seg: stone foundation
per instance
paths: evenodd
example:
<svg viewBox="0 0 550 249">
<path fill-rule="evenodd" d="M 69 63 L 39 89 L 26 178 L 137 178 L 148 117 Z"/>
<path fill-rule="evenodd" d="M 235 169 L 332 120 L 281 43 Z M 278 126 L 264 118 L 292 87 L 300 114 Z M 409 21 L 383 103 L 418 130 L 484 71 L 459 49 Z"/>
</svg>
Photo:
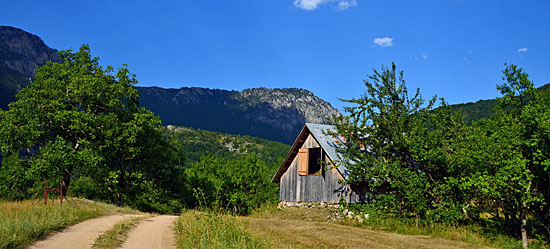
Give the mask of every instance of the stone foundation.
<svg viewBox="0 0 550 249">
<path fill-rule="evenodd" d="M 287 208 L 319 208 L 317 209 L 326 208 L 331 209 L 332 217 L 326 217 L 332 220 L 337 220 L 348 219 L 357 221 L 361 223 L 369 218 L 369 214 L 366 214 L 362 212 L 356 213 L 347 209 L 343 206 L 339 204 L 333 203 L 328 203 L 320 202 L 322 203 L 312 202 L 292 202 L 282 201 L 276 206 L 280 209 Z"/>
</svg>

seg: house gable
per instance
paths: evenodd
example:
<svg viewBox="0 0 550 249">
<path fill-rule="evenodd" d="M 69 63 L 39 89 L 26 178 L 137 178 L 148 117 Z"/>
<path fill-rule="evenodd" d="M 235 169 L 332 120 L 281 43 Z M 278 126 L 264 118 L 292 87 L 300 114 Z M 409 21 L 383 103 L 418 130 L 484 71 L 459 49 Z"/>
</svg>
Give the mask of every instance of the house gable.
<svg viewBox="0 0 550 249">
<path fill-rule="evenodd" d="M 335 127 L 330 125 L 315 124 L 307 123 L 306 124 L 298 136 L 278 170 L 272 179 L 273 183 L 280 182 L 281 178 L 288 169 L 293 161 L 298 155 L 301 149 L 308 139 L 313 139 L 317 147 L 321 147 L 321 154 L 325 154 L 330 160 L 331 165 L 334 161 L 341 159 L 337 152 L 337 148 L 341 142 L 341 137 L 334 137 L 323 134 L 328 131 L 335 131 Z M 337 169 L 340 178 L 345 179 L 347 174 L 347 170 L 344 166 L 340 165 Z"/>
<path fill-rule="evenodd" d="M 342 201 L 349 203 L 363 203 L 367 202 L 366 193 L 363 188 L 345 183 L 347 172 L 347 168 L 343 165 L 339 165 L 335 168 L 335 161 L 343 161 L 337 149 L 344 144 L 342 137 L 327 135 L 331 131 L 335 131 L 334 127 L 329 125 L 313 124 L 307 123 L 302 130 L 273 178 L 272 182 L 279 183 L 279 197 L 281 201 L 296 202 L 321 202 L 336 203 Z M 316 168 L 321 165 L 318 170 Z"/>
</svg>

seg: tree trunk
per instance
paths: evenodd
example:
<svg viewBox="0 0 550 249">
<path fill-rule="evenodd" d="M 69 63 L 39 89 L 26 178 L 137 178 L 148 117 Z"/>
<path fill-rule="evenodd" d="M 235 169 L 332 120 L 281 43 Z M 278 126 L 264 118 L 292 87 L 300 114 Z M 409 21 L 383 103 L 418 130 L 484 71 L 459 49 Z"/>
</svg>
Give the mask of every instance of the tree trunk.
<svg viewBox="0 0 550 249">
<path fill-rule="evenodd" d="M 526 229 L 526 219 L 525 202 L 522 202 L 520 209 L 521 228 L 522 245 L 524 248 L 528 248 L 527 227 Z"/>
<path fill-rule="evenodd" d="M 62 188 L 62 196 L 64 196 L 64 198 L 67 194 L 68 188 L 70 184 L 71 180 L 71 176 L 70 172 L 65 171 L 63 175 L 63 182 L 64 186 Z"/>
<path fill-rule="evenodd" d="M 118 177 L 118 183 L 117 200 L 116 205 L 118 206 L 122 206 L 122 200 L 123 194 L 122 194 L 126 189 L 125 177 L 125 173 L 123 170 L 120 175 Z"/>
<path fill-rule="evenodd" d="M 109 188 L 108 186 L 109 195 L 112 204 L 116 204 L 116 200 L 113 189 L 114 187 L 110 184 Z"/>
</svg>

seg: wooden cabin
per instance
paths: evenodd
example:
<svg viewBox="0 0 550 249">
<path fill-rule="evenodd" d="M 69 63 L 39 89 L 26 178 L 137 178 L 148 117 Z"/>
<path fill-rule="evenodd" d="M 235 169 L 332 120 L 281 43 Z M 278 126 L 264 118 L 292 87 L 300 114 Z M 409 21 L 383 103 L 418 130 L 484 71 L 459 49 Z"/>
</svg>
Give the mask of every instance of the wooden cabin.
<svg viewBox="0 0 550 249">
<path fill-rule="evenodd" d="M 343 144 L 340 137 L 334 137 L 326 134 L 329 131 L 336 131 L 335 127 L 330 125 L 306 123 L 278 170 L 272 179 L 272 182 L 280 184 L 280 200 L 290 202 L 316 202 L 337 203 L 343 200 L 348 203 L 362 203 L 366 202 L 365 191 L 361 191 L 357 188 L 341 182 L 346 179 L 348 171 L 344 165 L 339 165 L 335 168 L 335 161 L 340 160 L 340 156 L 337 150 L 338 146 Z"/>
</svg>

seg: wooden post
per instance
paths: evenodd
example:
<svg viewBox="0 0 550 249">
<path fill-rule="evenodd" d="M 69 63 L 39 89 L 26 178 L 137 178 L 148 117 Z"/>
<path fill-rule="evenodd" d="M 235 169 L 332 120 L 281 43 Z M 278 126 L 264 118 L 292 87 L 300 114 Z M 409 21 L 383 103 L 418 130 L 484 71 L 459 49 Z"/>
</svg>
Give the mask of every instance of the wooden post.
<svg viewBox="0 0 550 249">
<path fill-rule="evenodd" d="M 63 201 L 63 195 L 62 191 L 63 187 L 63 181 L 61 178 L 60 183 L 59 195 L 60 199 L 60 205 L 62 205 Z"/>
</svg>

